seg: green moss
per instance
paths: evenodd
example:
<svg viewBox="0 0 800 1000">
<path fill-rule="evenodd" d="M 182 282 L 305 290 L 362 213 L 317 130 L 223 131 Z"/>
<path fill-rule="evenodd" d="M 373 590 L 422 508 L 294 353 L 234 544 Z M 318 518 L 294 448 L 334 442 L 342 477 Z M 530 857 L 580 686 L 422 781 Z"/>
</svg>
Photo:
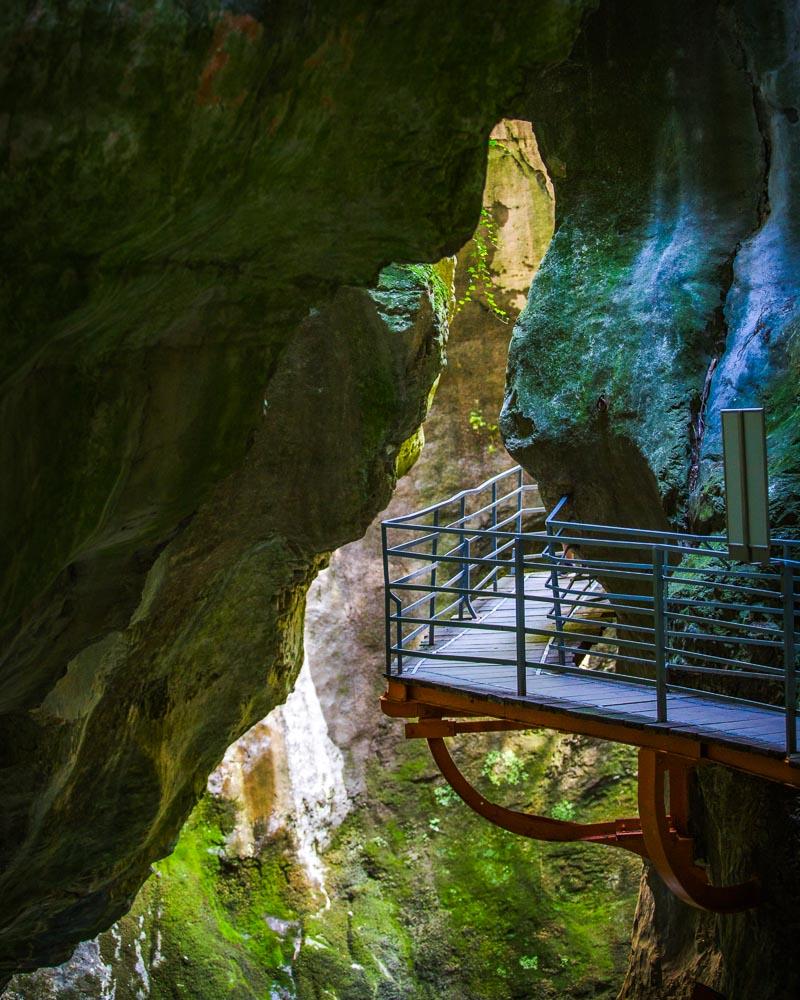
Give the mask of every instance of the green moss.
<svg viewBox="0 0 800 1000">
<path fill-rule="evenodd" d="M 298 966 L 298 994 L 300 998 L 398 996 L 428 1000 L 486 1000 L 537 995 L 563 996 L 580 987 L 597 997 L 614 997 L 621 978 L 640 867 L 635 858 L 600 848 L 545 845 L 509 834 L 483 821 L 453 796 L 446 794 L 425 746 L 414 741 L 393 748 L 393 766 L 377 765 L 369 772 L 366 803 L 342 825 L 327 856 L 332 907 L 306 924 L 315 942 L 302 950 Z M 585 820 L 635 814 L 634 758 L 627 748 L 605 746 L 603 754 L 589 741 L 569 743 L 554 734 L 524 734 L 465 742 L 461 755 L 466 770 L 487 796 L 521 808 L 545 811 L 564 798 L 562 758 L 570 775 L 579 766 L 572 800 L 575 818 Z"/>
<path fill-rule="evenodd" d="M 403 442 L 395 460 L 395 474 L 398 479 L 407 474 L 417 461 L 421 453 L 425 443 L 424 429 L 421 426 L 414 434 Z"/>
<path fill-rule="evenodd" d="M 153 998 L 189 997 L 207 999 L 268 997 L 274 989 L 292 989 L 290 967 L 299 928 L 298 912 L 308 903 L 286 843 L 276 840 L 263 846 L 256 859 L 231 860 L 224 853 L 225 840 L 233 825 L 232 809 L 206 795 L 184 828 L 172 855 L 155 867 L 155 873 L 121 928 L 145 927 Z"/>
<path fill-rule="evenodd" d="M 412 264 L 403 266 L 414 277 L 415 281 L 427 289 L 440 322 L 445 323 L 451 318 L 454 308 L 454 297 L 453 282 L 455 266 L 454 258 L 444 258 L 436 264 Z"/>
</svg>

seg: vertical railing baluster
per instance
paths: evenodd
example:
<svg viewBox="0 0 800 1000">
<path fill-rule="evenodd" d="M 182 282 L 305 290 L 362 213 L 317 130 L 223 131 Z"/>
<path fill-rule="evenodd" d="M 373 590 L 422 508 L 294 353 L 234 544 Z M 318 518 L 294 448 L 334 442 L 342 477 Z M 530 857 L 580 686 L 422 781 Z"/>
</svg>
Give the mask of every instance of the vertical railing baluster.
<svg viewBox="0 0 800 1000">
<path fill-rule="evenodd" d="M 390 594 L 390 586 L 388 564 L 387 541 L 387 528 L 385 524 L 381 525 L 384 580 L 385 614 L 385 644 L 386 666 L 386 675 L 390 676 L 392 672 L 391 665 L 391 617 Z"/>
<path fill-rule="evenodd" d="M 546 548 L 546 552 L 549 557 L 551 566 L 550 575 L 550 582 L 557 639 L 558 659 L 560 665 L 566 665 L 564 634 L 564 623 L 560 596 L 560 583 L 557 568 L 555 545 L 555 536 L 549 521 L 546 525 L 546 534 L 550 540 Z"/>
<path fill-rule="evenodd" d="M 665 578 L 664 574 L 666 551 L 654 545 L 653 550 L 653 593 L 654 615 L 654 654 L 656 677 L 657 717 L 657 722 L 667 722 L 666 645 L 665 612 Z"/>
<path fill-rule="evenodd" d="M 439 508 L 437 507 L 433 515 L 433 521 L 434 535 L 430 554 L 434 557 L 432 561 L 432 568 L 430 578 L 430 585 L 432 589 L 429 604 L 429 612 L 428 616 L 430 620 L 427 645 L 433 646 L 435 641 L 435 627 L 432 620 L 435 618 L 436 601 L 437 562 L 439 533 Z"/>
<path fill-rule="evenodd" d="M 462 569 L 459 578 L 459 588 L 461 588 L 462 592 L 459 602 L 458 616 L 460 621 L 463 619 L 463 612 L 466 595 L 463 592 L 465 577 L 464 566 L 467 565 L 462 563 Z M 462 531 L 465 530 L 466 511 L 466 497 L 462 496 L 460 501 L 459 516 L 459 527 Z M 469 558 L 469 541 L 465 534 L 462 541 L 458 547 L 458 551 L 462 558 Z M 468 581 L 468 574 L 466 578 Z"/>
<path fill-rule="evenodd" d="M 517 471 L 517 503 L 516 526 L 517 533 L 522 533 L 522 517 L 523 495 L 523 471 L 521 465 Z"/>
<path fill-rule="evenodd" d="M 515 586 L 516 640 L 517 692 L 519 696 L 525 696 L 527 692 L 526 675 L 526 645 L 525 578 L 524 555 L 524 540 L 517 535 L 514 542 Z"/>
<path fill-rule="evenodd" d="M 783 604 L 783 630 L 785 690 L 786 746 L 787 756 L 795 754 L 797 750 L 796 727 L 796 702 L 797 696 L 795 655 L 794 574 L 792 565 L 788 561 L 790 552 L 784 548 L 784 562 L 781 569 L 781 584 Z"/>
<path fill-rule="evenodd" d="M 461 546 L 461 556 L 468 561 L 462 563 L 462 569 L 460 577 L 459 587 L 462 591 L 462 595 L 459 602 L 459 620 L 463 620 L 463 613 L 465 604 L 469 610 L 471 606 L 469 591 L 471 583 L 471 565 L 469 561 L 471 556 L 471 541 L 469 537 L 465 536 Z"/>
<path fill-rule="evenodd" d="M 496 532 L 497 520 L 497 484 L 493 481 L 492 486 L 491 521 L 491 528 L 492 532 Z M 497 593 L 498 587 L 498 566 L 494 566 L 492 571 L 493 575 L 493 591 Z M 494 549 L 491 556 L 495 559 L 498 558 L 498 538 L 493 534 L 492 542 Z"/>
<path fill-rule="evenodd" d="M 397 672 L 398 676 L 402 674 L 403 666 L 402 644 L 403 642 L 403 624 L 400 619 L 402 615 L 402 601 L 392 594 L 392 599 L 395 603 L 396 607 L 396 644 L 397 650 L 396 654 Z"/>
</svg>

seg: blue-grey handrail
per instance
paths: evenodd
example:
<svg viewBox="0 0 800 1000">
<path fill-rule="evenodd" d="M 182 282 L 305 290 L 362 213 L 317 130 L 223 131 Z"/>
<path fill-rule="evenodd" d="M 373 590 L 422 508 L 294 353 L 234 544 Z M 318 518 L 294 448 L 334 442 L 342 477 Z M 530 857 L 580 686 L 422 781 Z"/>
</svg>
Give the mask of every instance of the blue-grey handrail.
<svg viewBox="0 0 800 1000">
<path fill-rule="evenodd" d="M 424 516 L 436 510 L 460 501 L 463 498 L 485 491 L 489 487 L 506 478 L 517 476 L 522 472 L 521 467 L 517 466 L 496 475 L 477 487 L 467 488 L 449 498 L 415 512 L 383 521 L 388 526 L 400 526 L 410 518 L 416 518 Z"/>
<path fill-rule="evenodd" d="M 525 636 L 545 637 L 557 654 L 556 662 L 536 665 L 569 676 L 586 676 L 586 665 L 579 665 L 589 649 L 597 660 L 637 669 L 635 675 L 604 672 L 603 677 L 655 687 L 659 721 L 668 721 L 667 693 L 693 691 L 721 701 L 775 704 L 759 687 L 753 697 L 743 698 L 738 682 L 782 683 L 787 753 L 796 753 L 798 620 L 800 540 L 773 539 L 771 565 L 757 569 L 730 561 L 725 537 L 565 520 L 570 498 L 563 496 L 550 512 L 525 502 L 537 492 L 518 466 L 423 509 L 382 522 L 386 612 L 386 673 L 394 676 L 418 659 L 464 662 L 464 651 L 454 655 L 436 645 L 436 626 L 457 621 L 458 629 L 517 634 L 515 657 L 487 655 L 478 644 L 469 662 L 516 666 L 519 695 L 524 696 L 526 680 Z M 486 624 L 475 612 L 474 601 L 490 596 L 497 601 L 514 601 L 515 625 Z M 545 602 L 552 628 L 542 629 L 526 624 L 526 608 Z M 532 572 L 546 575 L 545 595 L 526 593 L 523 579 Z M 591 599 L 575 585 L 578 579 L 600 585 Z M 722 678 L 738 686 L 728 694 L 718 689 Z M 608 621 L 585 617 L 600 606 Z M 716 690 L 696 686 L 714 677 Z M 528 530 L 535 517 L 544 530 Z M 598 648 L 598 634 L 608 636 Z"/>
</svg>

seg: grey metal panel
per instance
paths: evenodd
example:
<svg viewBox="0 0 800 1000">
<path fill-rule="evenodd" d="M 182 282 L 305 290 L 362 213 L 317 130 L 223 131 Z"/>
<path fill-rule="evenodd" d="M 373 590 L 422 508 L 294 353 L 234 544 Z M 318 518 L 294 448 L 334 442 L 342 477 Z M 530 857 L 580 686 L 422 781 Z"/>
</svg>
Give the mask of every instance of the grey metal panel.
<svg viewBox="0 0 800 1000">
<path fill-rule="evenodd" d="M 768 562 L 770 542 L 765 421 L 763 408 L 723 409 L 721 413 L 722 423 L 728 540 L 730 558 L 745 562 Z"/>
</svg>

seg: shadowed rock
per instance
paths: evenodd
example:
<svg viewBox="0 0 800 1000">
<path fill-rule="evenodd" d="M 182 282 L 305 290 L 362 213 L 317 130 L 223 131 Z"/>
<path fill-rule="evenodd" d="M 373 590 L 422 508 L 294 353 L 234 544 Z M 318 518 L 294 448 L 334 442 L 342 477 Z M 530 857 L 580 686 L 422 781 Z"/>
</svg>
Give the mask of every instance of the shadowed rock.
<svg viewBox="0 0 800 1000">
<path fill-rule="evenodd" d="M 304 590 L 330 550 L 359 535 L 390 496 L 396 454 L 418 425 L 439 366 L 442 325 L 422 280 L 395 274 L 372 297 L 363 291 L 389 262 L 434 260 L 464 244 L 480 213 L 487 137 L 527 69 L 565 57 L 588 1 L 515 4 L 300 5 L 195 3 L 30 5 L 16 0 L 1 15 L 3 273 L 0 419 L 3 659 L 0 674 L 0 899 L 0 971 L 56 962 L 124 911 L 156 858 L 164 855 L 226 746 L 283 699 L 300 664 Z"/>
</svg>

